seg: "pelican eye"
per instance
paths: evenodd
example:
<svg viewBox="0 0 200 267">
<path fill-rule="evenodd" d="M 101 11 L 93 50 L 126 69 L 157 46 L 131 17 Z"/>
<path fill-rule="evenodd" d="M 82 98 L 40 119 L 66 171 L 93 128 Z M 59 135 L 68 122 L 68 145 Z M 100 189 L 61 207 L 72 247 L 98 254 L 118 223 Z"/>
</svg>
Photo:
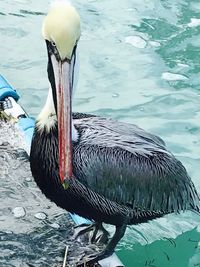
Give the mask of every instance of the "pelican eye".
<svg viewBox="0 0 200 267">
<path fill-rule="evenodd" d="M 55 42 L 51 42 L 52 46 L 55 47 L 56 47 L 56 43 Z"/>
</svg>

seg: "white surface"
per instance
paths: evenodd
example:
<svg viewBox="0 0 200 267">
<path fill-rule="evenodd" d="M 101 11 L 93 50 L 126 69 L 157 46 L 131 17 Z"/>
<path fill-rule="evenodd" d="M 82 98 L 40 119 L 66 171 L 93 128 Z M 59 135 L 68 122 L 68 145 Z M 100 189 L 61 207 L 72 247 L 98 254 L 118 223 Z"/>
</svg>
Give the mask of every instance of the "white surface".
<svg viewBox="0 0 200 267">
<path fill-rule="evenodd" d="M 33 216 L 36 218 L 40 220 L 42 220 L 46 219 L 47 215 L 45 213 L 41 212 L 42 213 L 37 213 Z"/>
<path fill-rule="evenodd" d="M 113 255 L 101 261 L 99 261 L 99 264 L 103 267 L 122 267 L 124 266 L 117 256 L 115 255 L 117 254 L 113 254 Z"/>
<path fill-rule="evenodd" d="M 19 218 L 20 218 L 24 217 L 26 213 L 24 208 L 22 207 L 15 207 L 12 211 L 14 215 L 14 217 Z"/>
<path fill-rule="evenodd" d="M 17 103 L 12 97 L 8 97 L 8 98 L 11 102 L 12 104 L 12 108 L 8 109 L 5 109 L 4 112 L 9 116 L 13 116 L 11 117 L 17 118 L 21 115 L 24 115 L 25 113 L 24 111 L 18 103 L 17 105 Z"/>
</svg>

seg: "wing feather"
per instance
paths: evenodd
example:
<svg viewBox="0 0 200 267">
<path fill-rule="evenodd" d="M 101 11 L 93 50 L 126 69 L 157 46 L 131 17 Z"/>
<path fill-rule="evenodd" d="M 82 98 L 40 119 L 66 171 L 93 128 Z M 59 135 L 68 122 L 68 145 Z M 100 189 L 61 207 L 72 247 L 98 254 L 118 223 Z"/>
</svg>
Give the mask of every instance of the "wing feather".
<svg viewBox="0 0 200 267">
<path fill-rule="evenodd" d="M 74 164 L 75 176 L 84 184 L 89 188 L 111 200 L 121 204 L 127 205 L 133 208 L 140 208 L 144 210 L 169 212 L 195 208 L 199 207 L 199 197 L 191 180 L 182 164 L 167 150 L 162 139 L 154 135 L 148 133 L 134 125 L 124 123 L 120 123 L 113 120 L 96 117 L 95 117 L 74 120 L 75 126 L 78 130 L 80 134 L 80 142 L 74 145 Z"/>
</svg>

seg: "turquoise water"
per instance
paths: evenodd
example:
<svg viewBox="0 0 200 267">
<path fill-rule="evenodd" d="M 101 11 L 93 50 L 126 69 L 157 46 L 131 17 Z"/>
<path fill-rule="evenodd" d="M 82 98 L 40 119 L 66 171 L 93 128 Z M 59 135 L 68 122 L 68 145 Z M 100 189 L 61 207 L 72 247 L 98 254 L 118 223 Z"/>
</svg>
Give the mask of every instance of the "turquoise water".
<svg viewBox="0 0 200 267">
<path fill-rule="evenodd" d="M 93 113 L 114 118 L 135 124 L 162 137 L 166 142 L 171 151 L 184 163 L 200 193 L 200 76 L 200 59 L 199 55 L 200 39 L 200 5 L 199 1 L 173 0 L 145 0 L 141 1 L 133 0 L 113 1 L 77 0 L 73 2 L 78 9 L 82 22 L 82 35 L 79 45 L 81 67 L 79 81 L 74 101 L 74 110 Z M 46 51 L 44 42 L 41 35 L 41 26 L 44 15 L 48 9 L 48 1 L 12 0 L 0 0 L 0 46 L 1 56 L 0 71 L 17 89 L 22 97 L 21 103 L 29 114 L 35 117 L 39 112 L 44 103 L 47 94 L 48 82 L 46 74 Z M 118 248 L 118 254 L 127 267 L 138 266 L 173 267 L 200 266 L 200 219 L 196 214 L 186 213 L 178 216 L 171 215 L 154 222 L 144 225 L 130 228 Z"/>
</svg>

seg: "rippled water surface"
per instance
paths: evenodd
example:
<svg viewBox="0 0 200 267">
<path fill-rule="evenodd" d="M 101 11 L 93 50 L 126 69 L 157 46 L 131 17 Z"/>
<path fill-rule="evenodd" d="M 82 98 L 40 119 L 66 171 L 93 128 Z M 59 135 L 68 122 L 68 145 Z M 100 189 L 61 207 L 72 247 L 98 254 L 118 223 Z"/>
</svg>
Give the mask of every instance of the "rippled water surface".
<svg viewBox="0 0 200 267">
<path fill-rule="evenodd" d="M 74 101 L 74 110 L 88 112 L 111 117 L 124 121 L 137 124 L 145 129 L 161 136 L 176 156 L 184 163 L 200 193 L 200 55 L 200 2 L 190 0 L 126 0 L 120 1 L 74 0 L 74 4 L 78 8 L 82 22 L 82 36 L 79 44 L 80 60 L 81 64 L 79 81 Z M 46 200 L 35 187 L 30 175 L 28 164 L 23 152 L 19 152 L 19 142 L 13 144 L 8 137 L 7 142 L 16 148 L 17 153 L 5 151 L 0 147 L 0 156 L 6 154 L 8 158 L 1 158 L 0 205 L 0 266 L 27 266 L 27 261 L 36 266 L 43 266 L 50 259 L 62 257 L 63 241 L 63 232 L 59 229 L 51 228 L 51 223 L 67 222 L 64 213 Z M 21 96 L 21 103 L 29 114 L 35 117 L 39 112 L 45 101 L 48 87 L 48 82 L 46 72 L 46 50 L 44 42 L 41 36 L 41 26 L 43 18 L 48 9 L 49 1 L 13 0 L 0 0 L 0 71 L 17 89 Z M 171 215 L 148 224 L 129 228 L 125 237 L 118 247 L 118 254 L 127 267 L 137 266 L 172 267 L 200 266 L 200 219 L 198 215 L 188 212 L 180 215 Z M 17 207 L 24 207 L 25 213 L 22 218 L 16 218 L 13 209 Z M 47 216 L 40 220 L 34 216 L 38 213 L 43 213 Z M 3 140 L 4 133 L 0 132 Z"/>
</svg>

